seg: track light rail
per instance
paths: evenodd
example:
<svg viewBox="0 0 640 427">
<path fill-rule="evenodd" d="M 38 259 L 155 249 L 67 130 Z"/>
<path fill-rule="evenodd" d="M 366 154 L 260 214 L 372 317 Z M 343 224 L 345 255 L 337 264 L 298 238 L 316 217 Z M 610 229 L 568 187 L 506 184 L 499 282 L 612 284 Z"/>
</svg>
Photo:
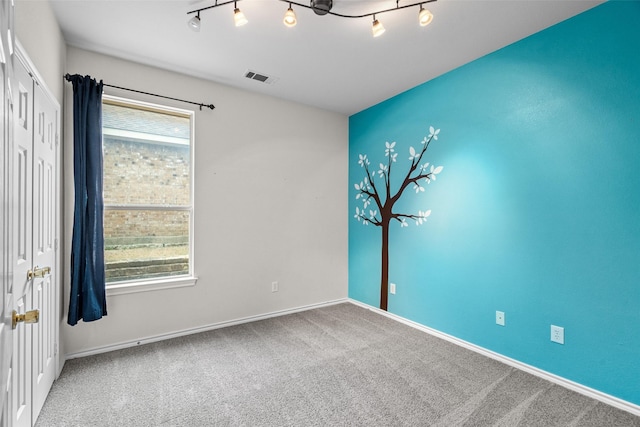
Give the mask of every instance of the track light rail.
<svg viewBox="0 0 640 427">
<path fill-rule="evenodd" d="M 316 15 L 322 16 L 327 14 L 344 18 L 359 18 L 372 17 L 372 33 L 373 37 L 378 37 L 384 33 L 385 29 L 381 22 L 375 17 L 377 15 L 413 7 L 419 7 L 418 14 L 418 23 L 422 28 L 430 24 L 433 18 L 433 14 L 422 6 L 426 4 L 434 2 L 438 0 L 424 0 L 400 6 L 400 0 L 396 0 L 396 6 L 392 8 L 382 9 L 377 11 L 354 15 L 332 12 L 333 0 L 309 0 L 309 5 L 290 0 L 277 0 L 284 3 L 288 3 L 288 7 L 285 13 L 283 20 L 284 25 L 290 28 L 296 26 L 297 20 L 293 5 L 300 8 L 313 10 Z M 237 3 L 243 0 L 228 0 L 221 2 L 215 0 L 214 4 L 209 6 L 187 12 L 187 15 L 195 15 L 190 18 L 187 23 L 188 27 L 195 32 L 199 32 L 201 28 L 201 23 L 200 12 L 233 3 L 233 17 L 236 28 L 248 24 L 248 20 L 244 14 L 238 7 Z"/>
<path fill-rule="evenodd" d="M 345 18 L 363 18 L 388 12 L 419 6 L 438 1 L 436 0 L 426 0 L 400 6 L 399 4 L 399 0 L 396 0 L 396 7 L 358 15 L 351 15 L 334 12 L 330 10 L 324 12 L 327 14 Z M 214 4 L 203 8 L 197 9 L 187 12 L 187 15 L 194 14 L 198 14 L 202 11 L 222 6 L 233 3 L 235 4 L 244 0 L 231 0 L 220 2 L 216 0 Z M 313 6 L 292 1 L 286 0 L 278 0 L 278 1 L 304 8 L 314 10 Z"/>
<path fill-rule="evenodd" d="M 334 12 L 330 10 L 325 12 L 326 14 L 346 18 L 361 18 L 370 17 L 384 13 L 403 9 L 407 8 L 414 7 L 438 1 L 436 0 L 428 0 L 422 1 L 400 6 L 399 4 L 399 0 L 396 0 L 396 7 L 368 13 L 359 15 L 350 15 Z M 293 1 L 283 0 L 279 0 L 279 1 L 292 4 L 301 7 L 313 10 L 313 7 Z"/>
<path fill-rule="evenodd" d="M 199 106 L 201 111 L 204 106 L 212 110 L 216 107 L 212 104 L 207 104 L 195 102 L 167 96 L 133 89 L 103 83 L 103 86 L 109 87 L 122 90 L 143 94 L 176 101 L 190 104 Z M 71 75 L 67 73 L 64 77 L 66 81 L 71 81 Z"/>
<path fill-rule="evenodd" d="M 233 3 L 236 3 L 243 0 L 230 0 L 222 2 L 219 2 L 216 0 L 214 4 L 206 7 L 194 10 L 187 12 L 187 15 L 201 12 L 202 11 L 222 6 Z"/>
<path fill-rule="evenodd" d="M 418 14 L 418 22 L 422 28 L 430 24 L 433 19 L 433 14 L 427 9 L 423 8 L 424 4 L 436 2 L 438 0 L 424 0 L 400 6 L 400 0 L 396 0 L 396 7 L 378 10 L 374 12 L 363 13 L 358 15 L 349 15 L 345 13 L 332 12 L 333 0 L 310 0 L 308 4 L 299 3 L 295 1 L 287 0 L 277 0 L 289 5 L 285 13 L 282 21 L 284 25 L 290 28 L 296 26 L 297 20 L 293 6 L 300 8 L 313 10 L 315 14 L 320 16 L 327 15 L 339 16 L 341 18 L 360 18 L 373 17 L 371 24 L 371 31 L 374 37 L 378 37 L 385 32 L 384 27 L 380 21 L 376 19 L 376 15 L 414 7 L 419 7 Z M 220 3 L 216 0 L 214 4 L 187 12 L 187 15 L 193 15 L 186 24 L 192 30 L 198 32 L 201 26 L 200 12 L 233 3 L 233 20 L 237 28 L 249 23 L 247 18 L 242 11 L 238 8 L 238 3 L 243 0 L 227 0 Z"/>
</svg>

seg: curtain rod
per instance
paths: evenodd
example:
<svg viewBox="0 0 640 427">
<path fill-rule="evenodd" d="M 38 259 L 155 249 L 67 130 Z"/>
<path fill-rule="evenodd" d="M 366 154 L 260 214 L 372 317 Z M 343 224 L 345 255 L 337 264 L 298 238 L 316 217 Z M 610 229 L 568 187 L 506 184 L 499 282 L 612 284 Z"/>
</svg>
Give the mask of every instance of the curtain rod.
<svg viewBox="0 0 640 427">
<path fill-rule="evenodd" d="M 118 89 L 157 97 L 191 104 L 199 106 L 201 111 L 204 106 L 212 110 L 216 107 L 212 104 L 207 104 L 190 101 L 161 95 L 148 92 L 141 91 L 103 83 L 103 86 L 105 86 Z M 64 76 L 65 80 L 71 81 L 71 75 L 67 73 Z"/>
</svg>

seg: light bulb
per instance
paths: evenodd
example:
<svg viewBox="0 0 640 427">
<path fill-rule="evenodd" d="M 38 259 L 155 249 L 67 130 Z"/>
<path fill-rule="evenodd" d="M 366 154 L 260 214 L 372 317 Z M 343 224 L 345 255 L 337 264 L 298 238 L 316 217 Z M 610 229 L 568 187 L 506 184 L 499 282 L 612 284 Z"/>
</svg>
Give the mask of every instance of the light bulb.
<svg viewBox="0 0 640 427">
<path fill-rule="evenodd" d="M 237 27 L 242 26 L 248 23 L 247 19 L 241 10 L 235 7 L 234 12 L 234 18 L 235 26 Z"/>
<path fill-rule="evenodd" d="M 199 13 L 195 16 L 190 19 L 187 24 L 189 28 L 196 32 L 199 32 L 201 27 L 201 21 L 199 17 Z"/>
<path fill-rule="evenodd" d="M 433 14 L 428 10 L 421 7 L 419 13 L 419 22 L 420 26 L 426 26 L 430 24 L 433 19 Z"/>
<path fill-rule="evenodd" d="M 373 37 L 378 37 L 382 35 L 385 31 L 385 29 L 383 25 L 376 19 L 374 19 L 372 27 L 372 31 Z"/>
<path fill-rule="evenodd" d="M 288 27 L 294 27 L 297 23 L 297 21 L 295 13 L 291 7 L 289 7 L 286 12 L 283 20 L 284 24 Z"/>
</svg>

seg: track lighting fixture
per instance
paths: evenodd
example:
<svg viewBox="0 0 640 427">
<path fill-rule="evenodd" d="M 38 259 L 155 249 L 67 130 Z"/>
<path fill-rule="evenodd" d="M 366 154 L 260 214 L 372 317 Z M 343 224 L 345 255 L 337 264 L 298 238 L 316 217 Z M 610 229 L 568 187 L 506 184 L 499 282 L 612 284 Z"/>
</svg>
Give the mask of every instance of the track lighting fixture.
<svg viewBox="0 0 640 427">
<path fill-rule="evenodd" d="M 187 24 L 188 24 L 189 28 L 196 32 L 200 32 L 201 23 L 199 14 L 199 10 L 197 14 L 197 15 L 193 17 L 189 20 Z"/>
<path fill-rule="evenodd" d="M 386 31 L 384 27 L 375 17 L 375 15 L 373 15 L 373 19 L 372 30 L 373 37 L 378 37 L 380 36 Z"/>
<path fill-rule="evenodd" d="M 396 6 L 392 8 L 380 10 L 359 15 L 350 15 L 334 12 L 331 10 L 333 6 L 333 0 L 310 0 L 310 4 L 304 4 L 288 0 L 278 0 L 289 4 L 284 16 L 283 23 L 288 27 L 292 27 L 296 25 L 297 21 L 296 15 L 291 5 L 313 10 L 316 15 L 331 15 L 344 18 L 357 18 L 372 17 L 373 21 L 372 26 L 372 33 L 374 37 L 378 37 L 384 33 L 385 29 L 381 22 L 376 17 L 376 15 L 412 7 L 419 7 L 419 12 L 418 16 L 420 26 L 427 26 L 433 19 L 433 14 L 422 6 L 425 4 L 434 2 L 438 0 L 426 0 L 416 3 L 400 5 L 400 0 L 396 0 Z M 243 13 L 237 6 L 237 2 L 243 0 L 227 0 L 220 3 L 216 0 L 213 5 L 194 10 L 188 12 L 188 14 L 197 14 L 188 21 L 188 26 L 195 31 L 199 31 L 201 22 L 200 17 L 201 11 L 218 7 L 233 3 L 234 7 L 234 21 L 236 26 L 241 26 L 247 24 L 248 20 Z"/>
<path fill-rule="evenodd" d="M 429 10 L 425 9 L 420 4 L 419 18 L 419 22 L 420 26 L 426 26 L 431 23 L 432 19 L 433 19 L 433 15 Z"/>
<path fill-rule="evenodd" d="M 292 8 L 290 3 L 289 7 L 286 12 L 283 20 L 284 24 L 288 27 L 293 27 L 296 25 L 297 21 L 295 13 Z"/>
<path fill-rule="evenodd" d="M 237 9 L 237 2 L 234 1 L 234 22 L 236 27 L 242 26 L 248 23 L 247 19 L 243 13 L 238 7 Z"/>
</svg>

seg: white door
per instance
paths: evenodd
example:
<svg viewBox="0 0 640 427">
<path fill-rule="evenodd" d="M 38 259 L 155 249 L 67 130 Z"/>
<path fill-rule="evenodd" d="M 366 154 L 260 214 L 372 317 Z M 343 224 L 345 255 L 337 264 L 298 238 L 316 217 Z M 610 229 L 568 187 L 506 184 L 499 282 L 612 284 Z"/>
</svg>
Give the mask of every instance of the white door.
<svg viewBox="0 0 640 427">
<path fill-rule="evenodd" d="M 19 49 L 14 52 L 13 27 L 13 0 L 0 0 L 0 201 L 2 210 L 0 220 L 0 427 L 15 427 L 30 426 L 35 422 L 56 374 L 57 328 L 59 289 L 51 268 L 57 265 L 57 239 L 56 214 L 58 207 L 57 165 L 58 157 L 59 107 L 34 80 L 20 60 L 30 63 Z"/>
<path fill-rule="evenodd" d="M 34 103 L 33 188 L 33 255 L 34 271 L 39 272 L 32 285 L 32 306 L 40 312 L 39 322 L 32 326 L 33 341 L 32 376 L 33 390 L 32 417 L 35 422 L 56 376 L 56 344 L 57 284 L 51 270 L 56 264 L 55 240 L 56 236 L 56 203 L 56 148 L 58 137 L 58 110 L 38 84 L 34 88 Z"/>
<path fill-rule="evenodd" d="M 12 417 L 13 427 L 30 427 L 35 422 L 53 382 L 56 372 L 55 354 L 56 342 L 57 285 L 52 270 L 56 263 L 55 243 L 56 233 L 55 221 L 56 203 L 56 162 L 58 126 L 58 108 L 33 79 L 21 61 L 15 60 L 14 70 L 17 87 L 13 106 L 14 114 L 14 171 L 13 252 L 14 306 L 17 313 L 26 315 L 25 322 L 17 324 L 13 331 L 12 384 Z M 28 324 L 29 319 L 36 323 Z"/>
<path fill-rule="evenodd" d="M 19 61 L 14 61 L 14 72 L 16 83 L 13 104 L 14 115 L 13 174 L 13 256 L 13 290 L 14 308 L 18 313 L 23 315 L 34 309 L 32 305 L 32 296 L 34 281 L 27 277 L 33 266 L 33 145 L 33 80 Z M 32 374 L 31 370 L 32 348 L 32 325 L 20 322 L 13 331 L 14 338 L 13 343 L 12 377 L 13 389 L 11 394 L 13 427 L 32 427 Z"/>
<path fill-rule="evenodd" d="M 6 54 L 8 47 L 8 22 L 7 11 L 10 6 L 8 1 L 3 1 L 0 5 L 0 201 L 2 212 L 0 223 L 0 427 L 8 426 L 10 410 L 9 391 L 11 384 L 11 374 L 10 370 L 13 345 L 13 336 L 11 326 L 13 303 L 11 296 L 9 267 L 10 263 L 10 223 L 9 219 L 11 163 L 9 136 L 11 117 L 9 113 L 7 91 L 7 59 Z"/>
</svg>

